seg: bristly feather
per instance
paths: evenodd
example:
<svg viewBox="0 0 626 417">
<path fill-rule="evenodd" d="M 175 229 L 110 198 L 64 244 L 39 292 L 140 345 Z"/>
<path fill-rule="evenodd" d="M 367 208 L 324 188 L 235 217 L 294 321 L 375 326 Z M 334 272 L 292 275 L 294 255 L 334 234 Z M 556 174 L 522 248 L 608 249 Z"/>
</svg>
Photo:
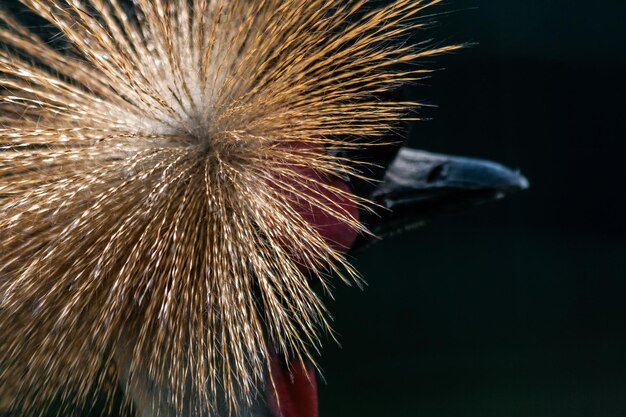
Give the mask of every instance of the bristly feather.
<svg viewBox="0 0 626 417">
<path fill-rule="evenodd" d="M 167 398 L 154 399 L 155 405 L 165 401 L 177 410 L 190 406 L 202 411 L 213 406 L 219 390 L 235 410 L 240 401 L 249 401 L 265 376 L 270 346 L 291 357 L 311 360 L 321 332 L 330 332 L 327 315 L 309 280 L 333 272 L 349 281 L 357 276 L 338 251 L 301 215 L 303 202 L 362 232 L 363 228 L 339 201 L 364 206 L 368 203 L 322 179 L 327 176 L 359 175 L 355 165 L 332 152 L 377 143 L 416 103 L 379 101 L 376 94 L 425 76 L 426 70 L 407 64 L 457 47 L 419 50 L 396 41 L 426 23 L 418 18 L 439 0 L 401 0 L 372 11 L 365 0 L 135 0 L 131 9 L 120 0 L 21 0 L 26 6 L 57 28 L 68 45 L 55 49 L 10 15 L 0 11 L 0 191 L 0 387 L 15 389 L 8 401 L 28 414 L 64 391 L 63 400 L 79 404 L 103 384 L 102 370 L 122 355 L 129 359 L 129 381 L 145 369 L 151 381 L 170 390 Z M 188 389 L 196 392 L 197 404 L 184 405 L 182 399 Z"/>
</svg>

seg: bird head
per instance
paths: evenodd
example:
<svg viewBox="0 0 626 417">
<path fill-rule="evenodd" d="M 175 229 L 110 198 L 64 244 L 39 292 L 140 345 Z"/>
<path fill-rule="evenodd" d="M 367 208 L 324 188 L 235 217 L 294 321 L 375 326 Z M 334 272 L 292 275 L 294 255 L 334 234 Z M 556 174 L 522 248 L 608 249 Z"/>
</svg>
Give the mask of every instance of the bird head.
<svg viewBox="0 0 626 417">
<path fill-rule="evenodd" d="M 364 0 L 259 0 L 135 0 L 132 7 L 118 0 L 22 0 L 23 5 L 54 27 L 64 46 L 55 47 L 8 13 L 0 12 L 0 87 L 0 387 L 17 387 L 8 402 L 25 416 L 60 395 L 63 404 L 86 404 L 92 391 L 105 390 L 103 369 L 116 364 L 123 389 L 144 416 L 209 415 L 255 408 L 257 398 L 270 391 L 273 412 L 287 415 L 285 393 L 297 374 L 310 382 L 321 333 L 333 334 L 316 286 L 330 293 L 332 278 L 354 283 L 361 279 L 346 260 L 346 254 L 379 236 L 422 222 L 437 212 L 490 199 L 526 185 L 519 174 L 483 161 L 446 157 L 400 148 L 381 178 L 368 178 L 369 168 L 387 166 L 384 162 L 362 162 L 352 154 L 394 148 L 388 136 L 417 111 L 421 104 L 380 97 L 431 73 L 418 63 L 435 55 L 455 51 L 459 46 L 410 46 L 398 41 L 429 24 L 423 17 L 439 0 L 398 0 L 377 9 Z M 357 182 L 375 184 L 358 190 Z"/>
</svg>

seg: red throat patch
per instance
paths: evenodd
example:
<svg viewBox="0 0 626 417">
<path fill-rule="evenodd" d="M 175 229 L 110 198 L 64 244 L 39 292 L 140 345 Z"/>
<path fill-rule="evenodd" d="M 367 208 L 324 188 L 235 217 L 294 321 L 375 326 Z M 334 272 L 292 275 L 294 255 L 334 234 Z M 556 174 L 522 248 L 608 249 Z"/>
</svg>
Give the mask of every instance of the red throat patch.
<svg viewBox="0 0 626 417">
<path fill-rule="evenodd" d="M 271 370 L 270 368 L 271 379 L 268 383 L 266 390 L 266 397 L 273 417 L 318 417 L 318 408 L 317 387 L 314 369 L 309 365 L 296 360 L 292 360 L 287 367 L 274 353 L 271 360 Z"/>
<path fill-rule="evenodd" d="M 346 253 L 357 238 L 357 231 L 344 220 L 310 203 L 309 198 L 328 202 L 332 209 L 341 213 L 352 221 L 359 221 L 359 211 L 356 203 L 347 196 L 352 192 L 347 183 L 339 178 L 320 174 L 311 168 L 294 166 L 293 170 L 298 172 L 304 178 L 310 178 L 311 182 L 306 186 L 287 180 L 301 193 L 296 196 L 292 194 L 294 206 L 306 221 L 313 226 L 323 239 L 337 252 Z M 270 360 L 270 379 L 267 384 L 266 397 L 272 417 L 318 417 L 318 402 L 315 372 L 311 365 L 294 359 L 287 363 L 274 353 Z M 305 143 L 289 144 L 295 150 L 324 152 L 323 148 Z M 297 262 L 298 253 L 292 253 Z"/>
<path fill-rule="evenodd" d="M 334 210 L 354 222 L 359 222 L 359 210 L 356 203 L 348 197 L 352 193 L 349 185 L 342 179 L 317 172 L 311 167 L 292 166 L 293 171 L 299 174 L 306 186 L 289 179 L 283 179 L 297 190 L 299 194 L 289 193 L 293 199 L 292 203 L 296 209 L 309 224 L 314 227 L 319 234 L 332 248 L 341 253 L 346 253 L 350 248 L 356 239 L 358 232 L 344 220 L 332 213 Z M 304 142 L 294 142 L 287 145 L 293 152 L 324 153 L 324 147 Z M 328 204 L 330 211 L 326 211 L 315 205 L 311 204 L 310 200 L 316 200 Z M 306 178 L 310 179 L 307 184 Z"/>
</svg>

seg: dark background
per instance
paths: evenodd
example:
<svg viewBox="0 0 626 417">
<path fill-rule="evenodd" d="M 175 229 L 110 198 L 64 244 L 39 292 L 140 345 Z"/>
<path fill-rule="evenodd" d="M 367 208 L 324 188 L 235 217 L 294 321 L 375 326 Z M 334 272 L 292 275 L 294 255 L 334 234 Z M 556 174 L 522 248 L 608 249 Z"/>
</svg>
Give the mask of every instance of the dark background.
<svg viewBox="0 0 626 417">
<path fill-rule="evenodd" d="M 473 47 L 434 61 L 443 70 L 410 91 L 413 96 L 439 106 L 420 113 L 431 119 L 411 127 L 410 144 L 429 151 L 488 158 L 522 170 L 531 182 L 531 189 L 505 200 L 456 215 L 440 217 L 422 229 L 383 242 L 356 256 L 354 261 L 370 285 L 364 291 L 338 286 L 330 306 L 343 349 L 329 341 L 321 359 L 326 383 L 320 383 L 321 417 L 357 416 L 364 417 L 561 417 L 626 416 L 626 210 L 626 136 L 623 129 L 626 67 L 626 3 L 622 1 L 571 1 L 449 0 L 439 8 L 438 24 L 422 36 L 450 42 L 476 42 Z"/>
</svg>

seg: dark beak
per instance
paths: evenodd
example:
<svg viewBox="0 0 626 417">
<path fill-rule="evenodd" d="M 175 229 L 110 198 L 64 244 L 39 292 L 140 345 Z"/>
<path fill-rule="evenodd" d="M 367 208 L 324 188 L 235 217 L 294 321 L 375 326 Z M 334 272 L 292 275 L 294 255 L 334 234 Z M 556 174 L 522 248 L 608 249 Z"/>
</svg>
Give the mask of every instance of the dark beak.
<svg viewBox="0 0 626 417">
<path fill-rule="evenodd" d="M 512 193 L 529 188 L 529 184 L 527 179 L 517 171 L 512 170 L 494 162 L 478 159 L 435 154 L 403 147 L 389 166 L 381 183 L 372 193 L 370 199 L 381 206 L 375 215 L 365 214 L 363 220 L 376 237 L 380 238 L 416 227 L 435 216 L 444 213 L 454 212 L 487 202 L 503 198 Z M 366 246 L 373 241 L 370 237 L 362 237 L 361 241 L 357 243 L 356 248 Z"/>
</svg>

